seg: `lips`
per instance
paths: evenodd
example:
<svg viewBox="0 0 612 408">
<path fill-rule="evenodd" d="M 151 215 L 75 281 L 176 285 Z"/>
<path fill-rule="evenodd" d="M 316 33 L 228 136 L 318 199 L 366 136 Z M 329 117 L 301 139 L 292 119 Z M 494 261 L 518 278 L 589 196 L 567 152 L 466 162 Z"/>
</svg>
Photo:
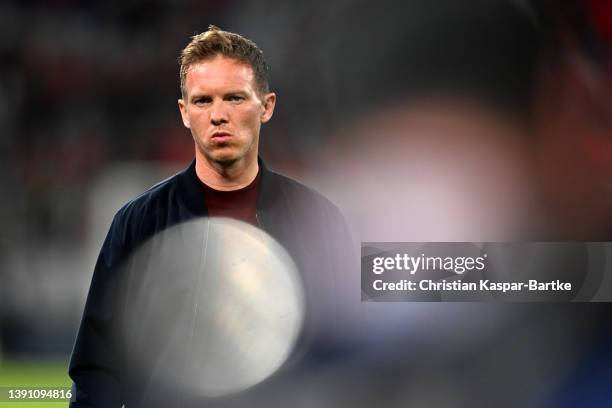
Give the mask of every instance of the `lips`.
<svg viewBox="0 0 612 408">
<path fill-rule="evenodd" d="M 216 132 L 214 133 L 213 133 L 211 138 L 216 142 L 222 143 L 228 141 L 232 138 L 232 134 L 227 132 Z"/>
</svg>

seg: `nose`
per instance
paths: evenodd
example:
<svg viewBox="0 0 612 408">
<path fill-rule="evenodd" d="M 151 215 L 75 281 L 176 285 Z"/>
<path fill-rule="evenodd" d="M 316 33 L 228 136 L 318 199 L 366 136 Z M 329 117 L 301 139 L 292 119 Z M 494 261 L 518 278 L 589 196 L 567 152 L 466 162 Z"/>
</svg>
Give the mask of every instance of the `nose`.
<svg viewBox="0 0 612 408">
<path fill-rule="evenodd" d="M 211 122 L 215 127 L 220 125 L 228 122 L 228 115 L 226 110 L 222 102 L 218 103 L 214 103 L 212 107 L 211 106 L 210 117 Z"/>
</svg>

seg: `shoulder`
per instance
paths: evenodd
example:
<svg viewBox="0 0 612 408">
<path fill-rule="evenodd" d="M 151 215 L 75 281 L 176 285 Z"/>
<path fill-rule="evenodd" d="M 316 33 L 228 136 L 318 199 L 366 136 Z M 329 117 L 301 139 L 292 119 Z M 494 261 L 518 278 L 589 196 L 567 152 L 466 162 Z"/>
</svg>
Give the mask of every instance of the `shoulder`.
<svg viewBox="0 0 612 408">
<path fill-rule="evenodd" d="M 115 214 L 103 245 L 101 253 L 107 265 L 116 264 L 127 256 L 136 248 L 155 233 L 171 225 L 169 221 L 172 212 L 167 210 L 176 206 L 171 203 L 176 202 L 178 186 L 176 181 L 183 171 L 154 185 L 122 206 Z"/>
<path fill-rule="evenodd" d="M 172 195 L 176 187 L 177 174 L 157 183 L 136 197 L 129 201 L 118 210 L 116 217 L 128 219 L 137 216 L 142 216 L 164 207 L 167 203 L 169 196 Z"/>
<path fill-rule="evenodd" d="M 322 194 L 314 189 L 294 179 L 273 171 L 268 170 L 270 177 L 274 178 L 279 187 L 280 193 L 293 205 L 308 208 L 310 211 L 317 210 L 325 212 L 336 217 L 341 217 L 340 211 L 338 207 L 326 197 Z"/>
<path fill-rule="evenodd" d="M 112 231 L 124 237 L 125 241 L 130 241 L 140 236 L 143 225 L 147 225 L 154 224 L 160 213 L 165 215 L 175 199 L 177 194 L 177 179 L 181 173 L 178 173 L 154 185 L 122 206 L 116 213 L 113 220 Z"/>
</svg>

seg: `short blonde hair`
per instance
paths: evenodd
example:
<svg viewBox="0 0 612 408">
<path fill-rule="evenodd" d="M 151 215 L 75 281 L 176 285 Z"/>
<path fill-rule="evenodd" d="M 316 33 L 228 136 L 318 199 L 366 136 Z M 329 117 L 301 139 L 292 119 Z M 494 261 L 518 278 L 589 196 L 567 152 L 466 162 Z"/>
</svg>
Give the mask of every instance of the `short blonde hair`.
<svg viewBox="0 0 612 408">
<path fill-rule="evenodd" d="M 180 82 L 181 92 L 184 98 L 186 95 L 185 82 L 188 69 L 194 64 L 204 60 L 211 59 L 218 55 L 220 55 L 240 61 L 248 65 L 253 69 L 255 80 L 256 89 L 261 94 L 269 93 L 268 72 L 269 68 L 264 58 L 263 52 L 254 42 L 238 34 L 221 30 L 218 26 L 210 25 L 207 31 L 194 35 L 189 43 L 182 51 L 179 58 L 180 68 Z"/>
</svg>

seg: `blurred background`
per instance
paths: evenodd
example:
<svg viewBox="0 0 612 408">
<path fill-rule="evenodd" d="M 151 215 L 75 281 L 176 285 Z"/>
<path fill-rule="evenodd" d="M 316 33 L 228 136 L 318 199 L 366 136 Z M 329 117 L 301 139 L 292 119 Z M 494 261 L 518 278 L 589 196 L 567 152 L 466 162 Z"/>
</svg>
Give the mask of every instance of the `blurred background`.
<svg viewBox="0 0 612 408">
<path fill-rule="evenodd" d="M 179 115 L 178 54 L 192 36 L 213 24 L 253 39 L 263 50 L 271 67 L 270 80 L 279 100 L 273 120 L 261 129 L 261 154 L 270 167 L 322 191 L 343 210 L 355 241 L 611 241 L 612 225 L 612 4 L 605 0 L 475 0 L 468 3 L 451 0 L 370 1 L 316 0 L 308 2 L 266 1 L 55 1 L 9 1 L 0 3 L 0 172 L 2 229 L 0 233 L 0 368 L 2 381 L 13 382 L 21 364 L 55 364 L 56 379 L 70 383 L 65 372 L 97 254 L 116 209 L 153 184 L 187 166 L 193 157 L 193 142 Z M 612 395 L 604 386 L 612 371 L 610 308 L 605 304 L 360 304 L 356 293 L 355 309 L 363 307 L 370 323 L 367 334 L 361 334 L 357 351 L 286 388 L 295 394 L 296 406 L 359 406 L 384 402 L 389 406 L 560 406 L 600 406 L 612 403 Z"/>
</svg>

